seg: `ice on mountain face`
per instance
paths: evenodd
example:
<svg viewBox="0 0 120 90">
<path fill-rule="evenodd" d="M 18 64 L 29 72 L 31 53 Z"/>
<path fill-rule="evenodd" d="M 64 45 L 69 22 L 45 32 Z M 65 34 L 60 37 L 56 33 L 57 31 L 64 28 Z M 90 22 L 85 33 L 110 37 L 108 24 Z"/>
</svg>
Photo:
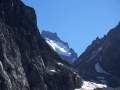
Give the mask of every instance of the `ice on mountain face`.
<svg viewBox="0 0 120 90">
<path fill-rule="evenodd" d="M 97 51 L 103 50 L 102 49 L 102 47 L 100 47 Z"/>
<path fill-rule="evenodd" d="M 97 51 L 93 51 L 90 55 L 86 56 L 88 57 L 96 52 Z"/>
<path fill-rule="evenodd" d="M 53 72 L 57 72 L 53 69 L 49 71 Z"/>
<path fill-rule="evenodd" d="M 61 63 L 57 63 L 58 65 L 62 65 L 63 67 L 63 64 Z"/>
<path fill-rule="evenodd" d="M 67 56 L 71 56 L 71 51 L 70 53 L 69 48 L 62 43 L 58 41 L 51 40 L 47 38 L 45 38 L 47 43 L 51 46 L 53 50 L 55 50 L 58 54 Z"/>
<path fill-rule="evenodd" d="M 83 59 L 79 60 L 78 59 L 77 63 L 81 62 L 82 60 Z"/>
<path fill-rule="evenodd" d="M 79 78 L 81 77 L 75 72 L 72 72 L 76 75 L 78 76 L 76 77 L 80 77 Z"/>
<path fill-rule="evenodd" d="M 87 61 L 87 62 L 94 58 L 101 49 L 102 51 L 102 47 L 99 48 L 99 49 L 95 51 L 90 54 L 91 55 L 93 56 Z M 92 55 L 92 54 L 93 54 L 94 55 Z M 88 57 L 88 56 L 87 55 L 87 57 Z"/>
<path fill-rule="evenodd" d="M 100 73 L 109 74 L 110 76 L 110 74 L 103 70 L 99 64 L 100 63 L 96 63 L 95 66 L 96 71 Z"/>
<path fill-rule="evenodd" d="M 95 57 L 96 54 L 92 56 L 87 62 L 91 60 L 91 59 Z"/>
<path fill-rule="evenodd" d="M 107 87 L 107 86 L 103 84 L 99 84 L 94 82 L 87 81 L 83 81 L 83 86 L 79 89 L 73 89 L 76 90 L 94 90 L 96 88 L 103 88 Z"/>
</svg>

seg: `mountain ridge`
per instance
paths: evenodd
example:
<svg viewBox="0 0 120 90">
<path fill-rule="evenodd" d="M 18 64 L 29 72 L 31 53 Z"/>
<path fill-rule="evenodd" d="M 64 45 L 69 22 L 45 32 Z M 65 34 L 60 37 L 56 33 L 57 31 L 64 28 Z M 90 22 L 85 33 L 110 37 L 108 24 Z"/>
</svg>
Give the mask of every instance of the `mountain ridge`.
<svg viewBox="0 0 120 90">
<path fill-rule="evenodd" d="M 55 33 L 51 33 L 53 32 L 43 30 L 41 33 L 42 36 L 45 40 L 48 45 L 55 51 L 59 54 L 61 58 L 67 61 L 71 64 L 78 58 L 77 54 L 71 47 L 70 49 L 68 43 L 63 41 L 58 37 L 56 31 Z"/>
<path fill-rule="evenodd" d="M 77 59 L 73 65 L 74 68 L 78 70 L 79 73 L 84 79 L 89 80 L 98 81 L 98 83 L 104 83 L 109 86 L 115 88 L 119 86 L 120 86 L 120 75 L 119 70 L 120 72 L 120 65 L 119 67 L 120 61 L 119 62 L 120 57 L 120 53 L 119 55 L 120 49 L 120 42 L 119 44 L 120 38 L 120 23 L 118 23 L 118 25 L 114 28 L 110 30 L 107 34 L 108 35 L 104 35 L 104 37 L 100 39 L 97 36 L 96 40 L 93 40 L 91 45 L 89 45 L 83 53 L 79 56 L 78 61 Z M 101 77 L 102 78 L 97 78 L 97 77 Z"/>
</svg>

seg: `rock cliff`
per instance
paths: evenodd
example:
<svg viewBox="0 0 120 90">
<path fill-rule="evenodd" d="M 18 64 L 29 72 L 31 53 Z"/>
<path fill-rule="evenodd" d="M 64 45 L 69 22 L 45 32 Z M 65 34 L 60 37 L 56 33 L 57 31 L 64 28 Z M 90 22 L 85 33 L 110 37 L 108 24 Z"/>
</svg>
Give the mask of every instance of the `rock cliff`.
<svg viewBox="0 0 120 90">
<path fill-rule="evenodd" d="M 76 71 L 73 69 L 71 67 L 68 63 L 64 61 L 46 44 L 44 39 L 41 36 L 37 27 L 36 15 L 34 9 L 30 7 L 25 5 L 19 0 L 0 0 L 0 90 L 74 90 L 74 88 L 79 88 L 81 85 L 81 80 Z"/>
<path fill-rule="evenodd" d="M 87 48 L 74 64 L 74 68 L 76 68 L 79 72 L 79 73 L 83 78 L 88 80 L 97 82 L 98 83 L 102 83 L 108 85 L 108 86 L 116 88 L 116 87 L 120 86 L 120 22 L 116 27 L 110 30 L 104 37 L 100 39 L 97 36 L 96 40 L 93 41 L 92 44 L 87 47 Z"/>
</svg>

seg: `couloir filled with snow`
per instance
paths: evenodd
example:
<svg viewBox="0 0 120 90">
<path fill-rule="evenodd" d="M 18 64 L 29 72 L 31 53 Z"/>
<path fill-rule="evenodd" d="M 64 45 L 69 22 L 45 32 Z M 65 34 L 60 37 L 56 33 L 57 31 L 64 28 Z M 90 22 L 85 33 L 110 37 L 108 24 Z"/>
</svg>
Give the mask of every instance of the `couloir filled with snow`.
<svg viewBox="0 0 120 90">
<path fill-rule="evenodd" d="M 108 73 L 104 70 L 102 68 L 99 64 L 100 63 L 96 63 L 95 66 L 95 68 L 97 72 L 106 74 L 111 75 Z"/>
<path fill-rule="evenodd" d="M 106 85 L 93 82 L 87 81 L 83 81 L 83 86 L 79 89 L 73 89 L 76 90 L 93 90 L 97 88 L 106 88 L 107 86 Z"/>
<path fill-rule="evenodd" d="M 62 42 L 48 39 L 49 38 L 45 38 L 47 43 L 51 46 L 51 48 L 57 52 L 58 54 L 66 56 L 71 56 L 71 52 L 69 50 L 68 46 L 65 46 Z"/>
</svg>

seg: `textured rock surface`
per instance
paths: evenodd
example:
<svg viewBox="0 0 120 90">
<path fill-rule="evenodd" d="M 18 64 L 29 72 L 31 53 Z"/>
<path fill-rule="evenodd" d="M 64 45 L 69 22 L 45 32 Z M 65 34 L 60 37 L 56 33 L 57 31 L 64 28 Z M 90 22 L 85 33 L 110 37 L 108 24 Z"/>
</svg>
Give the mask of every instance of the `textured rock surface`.
<svg viewBox="0 0 120 90">
<path fill-rule="evenodd" d="M 104 37 L 100 39 L 97 36 L 96 40 L 94 40 L 90 46 L 89 45 L 83 54 L 82 54 L 74 64 L 74 69 L 75 67 L 78 71 L 79 69 L 79 73 L 84 79 L 98 81 L 100 83 L 104 83 L 108 85 L 108 86 L 115 87 L 120 86 L 120 22 L 116 27 L 110 30 L 107 35 L 104 36 Z M 103 78 L 98 78 L 98 77 L 102 77 Z M 103 70 L 100 69 L 102 68 Z"/>
<path fill-rule="evenodd" d="M 61 54 L 56 51 L 63 60 L 65 60 L 71 64 L 73 64 L 74 61 L 77 60 L 78 57 L 76 52 L 71 48 L 70 49 L 68 43 L 61 40 L 57 35 L 57 33 L 53 33 L 48 31 L 43 30 L 41 34 L 41 35 L 46 41 L 46 37 L 47 38 L 51 40 L 54 40 L 55 42 L 59 42 L 65 45 L 64 46 L 64 47 L 61 48 L 66 48 L 67 46 L 69 53 L 70 51 L 70 55 L 68 56 L 64 54 L 64 55 Z M 52 49 L 54 48 L 50 46 Z"/>
<path fill-rule="evenodd" d="M 37 28 L 35 11 L 30 7 L 26 6 L 19 0 L 0 0 L 0 90 L 72 90 L 81 86 L 81 80 L 79 76 L 77 75 L 76 71 L 71 68 L 69 64 L 64 61 L 62 61 L 60 57 L 46 44 L 44 40 L 40 35 L 38 28 Z"/>
</svg>

